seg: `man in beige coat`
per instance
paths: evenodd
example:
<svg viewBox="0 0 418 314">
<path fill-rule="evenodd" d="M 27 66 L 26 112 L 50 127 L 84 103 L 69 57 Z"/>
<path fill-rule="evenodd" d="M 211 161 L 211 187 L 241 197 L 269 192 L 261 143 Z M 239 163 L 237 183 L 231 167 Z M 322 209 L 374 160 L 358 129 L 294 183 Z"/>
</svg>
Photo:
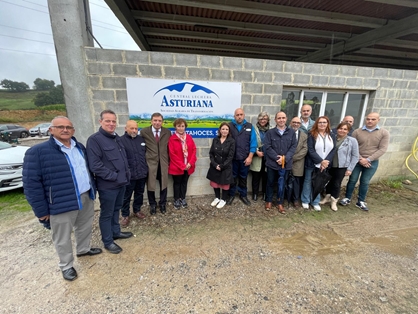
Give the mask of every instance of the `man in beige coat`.
<svg viewBox="0 0 418 314">
<path fill-rule="evenodd" d="M 155 198 L 156 182 L 158 179 L 160 186 L 160 196 L 159 205 L 161 213 L 165 214 L 166 210 L 168 174 L 169 157 L 168 156 L 168 141 L 171 135 L 171 131 L 166 128 L 162 127 L 163 123 L 163 116 L 159 113 L 154 113 L 151 117 L 151 126 L 144 128 L 140 131 L 140 134 L 144 140 L 146 145 L 146 160 L 149 168 L 147 184 L 147 193 L 150 206 L 150 214 L 155 216 L 156 212 L 157 203 Z"/>
<path fill-rule="evenodd" d="M 301 123 L 301 119 L 298 117 L 293 117 L 291 121 L 290 125 L 295 132 L 298 143 L 295 153 L 293 157 L 292 173 L 295 179 L 293 185 L 293 193 L 292 198 L 295 209 L 300 207 L 300 198 L 304 172 L 305 157 L 308 151 L 307 142 L 308 137 L 306 133 L 299 130 Z"/>
</svg>

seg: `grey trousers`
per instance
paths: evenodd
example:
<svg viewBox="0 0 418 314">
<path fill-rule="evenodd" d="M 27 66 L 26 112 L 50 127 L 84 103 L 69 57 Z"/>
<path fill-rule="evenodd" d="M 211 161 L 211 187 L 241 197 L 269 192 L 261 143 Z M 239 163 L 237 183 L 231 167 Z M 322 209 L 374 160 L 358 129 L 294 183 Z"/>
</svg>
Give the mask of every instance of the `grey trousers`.
<svg viewBox="0 0 418 314">
<path fill-rule="evenodd" d="M 59 264 L 58 264 L 62 271 L 73 267 L 74 258 L 71 237 L 72 230 L 74 229 L 76 244 L 76 250 L 77 254 L 82 254 L 88 252 L 90 249 L 90 243 L 92 235 L 92 228 L 94 213 L 94 203 L 89 196 L 89 192 L 81 194 L 81 200 L 84 207 L 80 210 L 75 210 L 56 215 L 51 215 L 50 220 L 52 232 L 52 239 L 59 258 Z"/>
</svg>

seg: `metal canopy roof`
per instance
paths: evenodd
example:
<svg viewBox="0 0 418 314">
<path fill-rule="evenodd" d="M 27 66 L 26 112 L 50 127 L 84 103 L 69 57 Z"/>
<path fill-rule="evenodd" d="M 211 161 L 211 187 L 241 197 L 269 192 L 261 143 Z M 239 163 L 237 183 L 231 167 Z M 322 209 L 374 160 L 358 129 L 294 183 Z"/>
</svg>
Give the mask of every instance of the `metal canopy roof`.
<svg viewBox="0 0 418 314">
<path fill-rule="evenodd" d="M 179 0 L 105 0 L 139 46 L 140 50 L 270 59 L 333 64 L 409 69 L 418 69 L 418 0 L 412 0 Z"/>
</svg>

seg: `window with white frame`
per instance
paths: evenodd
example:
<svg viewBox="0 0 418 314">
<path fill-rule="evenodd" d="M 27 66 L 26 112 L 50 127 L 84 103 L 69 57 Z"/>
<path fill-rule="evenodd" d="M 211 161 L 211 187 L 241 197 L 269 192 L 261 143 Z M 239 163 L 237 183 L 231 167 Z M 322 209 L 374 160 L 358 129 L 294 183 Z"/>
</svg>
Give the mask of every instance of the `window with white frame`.
<svg viewBox="0 0 418 314">
<path fill-rule="evenodd" d="M 320 116 L 325 115 L 331 120 L 331 128 L 335 128 L 344 117 L 348 115 L 353 116 L 354 120 L 354 129 L 362 126 L 364 116 L 369 95 L 369 92 L 361 91 L 327 90 L 298 89 L 292 88 L 284 88 L 281 104 L 281 110 L 285 112 L 289 120 L 295 116 L 300 116 L 300 110 L 303 104 L 309 104 L 312 108 L 312 113 L 311 118 L 314 120 Z"/>
</svg>

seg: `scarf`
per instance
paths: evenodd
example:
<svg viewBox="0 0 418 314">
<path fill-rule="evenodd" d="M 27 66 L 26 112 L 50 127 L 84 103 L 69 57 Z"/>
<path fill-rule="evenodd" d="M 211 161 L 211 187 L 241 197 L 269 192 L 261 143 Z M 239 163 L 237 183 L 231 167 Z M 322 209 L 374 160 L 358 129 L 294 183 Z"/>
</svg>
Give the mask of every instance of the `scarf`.
<svg viewBox="0 0 418 314">
<path fill-rule="evenodd" d="M 256 125 L 259 130 L 263 132 L 267 132 L 270 128 L 269 123 L 267 123 L 264 127 L 259 124 L 259 123 L 258 121 Z"/>
<path fill-rule="evenodd" d="M 180 140 L 181 142 L 182 148 L 184 159 L 184 164 L 187 165 L 188 150 L 187 146 L 186 139 L 187 134 L 185 133 L 182 135 L 176 132 L 177 133 L 175 133 Z"/>
</svg>

